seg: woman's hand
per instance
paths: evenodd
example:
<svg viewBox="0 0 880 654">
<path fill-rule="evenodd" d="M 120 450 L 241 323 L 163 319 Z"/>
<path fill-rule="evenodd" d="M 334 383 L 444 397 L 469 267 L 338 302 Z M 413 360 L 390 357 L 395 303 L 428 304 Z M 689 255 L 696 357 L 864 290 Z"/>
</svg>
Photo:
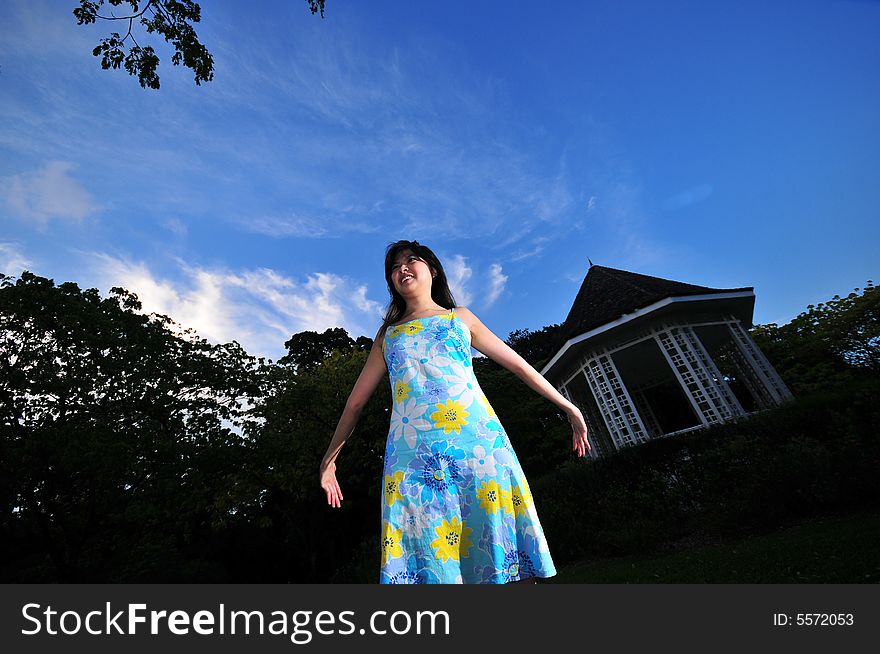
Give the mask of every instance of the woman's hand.
<svg viewBox="0 0 880 654">
<path fill-rule="evenodd" d="M 579 458 L 587 455 L 585 454 L 592 449 L 587 436 L 588 431 L 585 421 L 581 412 L 576 406 L 572 405 L 566 412 L 573 431 L 573 448 Z"/>
<path fill-rule="evenodd" d="M 327 499 L 328 503 L 331 507 L 340 508 L 343 497 L 335 474 L 336 468 L 335 461 L 330 463 L 322 464 L 320 468 L 320 483 L 327 495 Z"/>
</svg>

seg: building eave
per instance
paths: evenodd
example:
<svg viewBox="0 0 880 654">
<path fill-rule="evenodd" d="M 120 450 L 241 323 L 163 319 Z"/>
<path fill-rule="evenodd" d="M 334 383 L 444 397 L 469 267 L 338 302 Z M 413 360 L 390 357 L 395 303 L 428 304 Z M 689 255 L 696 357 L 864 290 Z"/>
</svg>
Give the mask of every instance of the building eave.
<svg viewBox="0 0 880 654">
<path fill-rule="evenodd" d="M 680 296 L 670 296 L 635 311 L 623 315 L 615 319 L 568 340 L 545 366 L 541 370 L 541 375 L 546 376 L 566 354 L 574 346 L 666 307 L 678 303 L 718 300 L 755 298 L 753 290 L 742 291 L 716 292 L 703 294 Z"/>
</svg>

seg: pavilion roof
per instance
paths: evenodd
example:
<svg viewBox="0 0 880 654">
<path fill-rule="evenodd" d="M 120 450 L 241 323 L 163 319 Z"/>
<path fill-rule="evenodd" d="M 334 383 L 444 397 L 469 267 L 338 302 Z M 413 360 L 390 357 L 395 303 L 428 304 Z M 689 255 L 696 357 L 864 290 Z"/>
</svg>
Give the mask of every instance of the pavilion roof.
<svg viewBox="0 0 880 654">
<path fill-rule="evenodd" d="M 558 343 L 559 348 L 570 339 L 668 297 L 744 291 L 753 291 L 753 287 L 719 289 L 670 280 L 598 265 L 591 265 L 562 327 Z"/>
</svg>

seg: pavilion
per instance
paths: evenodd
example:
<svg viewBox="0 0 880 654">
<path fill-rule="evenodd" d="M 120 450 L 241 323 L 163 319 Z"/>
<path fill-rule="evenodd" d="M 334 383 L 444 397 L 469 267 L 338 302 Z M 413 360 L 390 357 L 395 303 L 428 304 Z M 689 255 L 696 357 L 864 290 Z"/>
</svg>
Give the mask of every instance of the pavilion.
<svg viewBox="0 0 880 654">
<path fill-rule="evenodd" d="M 720 424 L 781 403 L 793 397 L 790 391 L 747 332 L 752 325 L 755 296 L 753 287 L 721 289 L 711 288 L 591 264 L 561 330 L 558 350 L 541 372 L 566 397 L 581 408 L 588 423 L 593 457 L 601 457 L 621 448 L 661 437 Z"/>
</svg>

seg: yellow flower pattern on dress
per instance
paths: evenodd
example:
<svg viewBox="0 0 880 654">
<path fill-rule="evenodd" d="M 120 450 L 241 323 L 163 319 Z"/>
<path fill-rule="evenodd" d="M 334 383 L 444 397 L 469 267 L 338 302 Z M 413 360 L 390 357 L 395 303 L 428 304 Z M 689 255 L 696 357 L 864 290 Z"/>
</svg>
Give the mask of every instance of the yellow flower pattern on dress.
<svg viewBox="0 0 880 654">
<path fill-rule="evenodd" d="M 401 324 L 397 326 L 393 326 L 388 328 L 386 335 L 386 339 L 390 339 L 394 338 L 399 335 L 405 333 L 403 329 Z"/>
<path fill-rule="evenodd" d="M 401 546 L 402 533 L 402 529 L 395 529 L 389 522 L 384 523 L 382 546 L 382 562 L 384 566 L 390 559 L 401 557 L 403 554 L 403 550 Z"/>
<path fill-rule="evenodd" d="M 405 334 L 412 336 L 419 333 L 423 330 L 424 326 L 420 320 L 414 320 L 399 326 L 403 329 Z"/>
<path fill-rule="evenodd" d="M 404 499 L 400 489 L 400 485 L 405 476 L 403 471 L 397 471 L 392 475 L 384 475 L 384 497 L 386 505 L 389 506 L 393 505 L 395 501 Z"/>
<path fill-rule="evenodd" d="M 514 505 L 511 490 L 501 489 L 500 491 L 501 495 L 500 500 L 501 507 L 502 507 L 505 514 L 512 515 L 514 514 Z"/>
<path fill-rule="evenodd" d="M 393 338 L 400 335 L 405 335 L 412 336 L 421 332 L 425 328 L 420 319 L 416 319 L 389 328 L 387 334 L 387 338 Z"/>
<path fill-rule="evenodd" d="M 393 393 L 395 402 L 401 402 L 409 397 L 409 393 L 413 390 L 407 382 L 399 381 L 395 383 Z"/>
<path fill-rule="evenodd" d="M 459 521 L 458 517 L 453 517 L 451 521 L 443 520 L 441 526 L 435 528 L 436 538 L 430 544 L 435 550 L 435 557 L 443 561 L 447 561 L 451 559 L 457 560 L 468 555 L 468 550 L 473 544 L 468 537 L 473 530 Z"/>
<path fill-rule="evenodd" d="M 511 499 L 515 515 L 518 516 L 524 515 L 531 504 L 531 496 L 527 484 L 521 487 L 517 485 L 512 488 L 511 495 Z"/>
<path fill-rule="evenodd" d="M 489 514 L 495 514 L 501 506 L 501 490 L 498 484 L 494 479 L 488 482 L 484 482 L 477 492 L 477 497 L 480 501 L 480 506 Z"/>
<path fill-rule="evenodd" d="M 445 435 L 454 430 L 457 433 L 461 433 L 461 427 L 469 423 L 465 420 L 470 414 L 461 403 L 450 399 L 444 404 L 437 403 L 435 412 L 430 415 L 430 420 L 434 421 L 434 427 L 438 429 L 443 429 Z"/>
</svg>

